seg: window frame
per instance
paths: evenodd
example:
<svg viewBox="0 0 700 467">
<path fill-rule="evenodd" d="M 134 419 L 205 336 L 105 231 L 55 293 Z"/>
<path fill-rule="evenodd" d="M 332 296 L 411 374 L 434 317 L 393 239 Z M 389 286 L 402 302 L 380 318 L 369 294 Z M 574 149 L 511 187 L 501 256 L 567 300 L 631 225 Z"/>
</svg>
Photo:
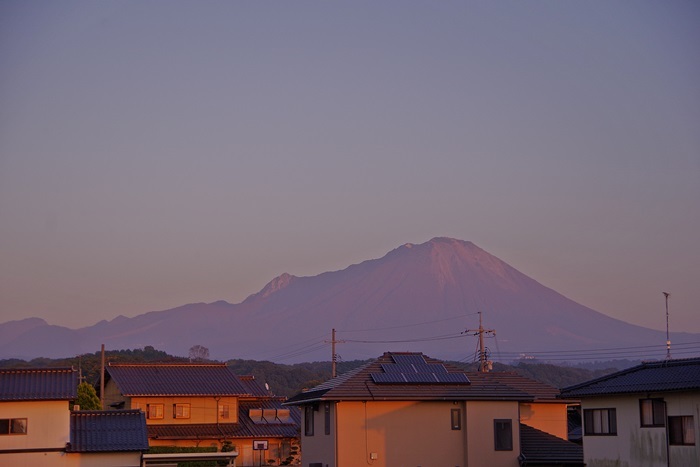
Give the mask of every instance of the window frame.
<svg viewBox="0 0 700 467">
<path fill-rule="evenodd" d="M 513 451 L 514 440 L 513 439 L 513 423 L 512 419 L 494 419 L 494 451 Z"/>
<path fill-rule="evenodd" d="M 164 419 L 164 404 L 160 403 L 158 404 L 146 404 L 147 419 L 152 420 L 160 420 Z"/>
<path fill-rule="evenodd" d="M 230 418 L 230 405 L 228 404 L 221 404 L 218 409 L 219 415 L 219 419 L 222 420 L 229 420 Z"/>
<path fill-rule="evenodd" d="M 6 421 L 7 425 L 7 429 L 0 432 L 0 436 L 25 435 L 27 435 L 28 429 L 28 419 L 25 417 L 13 417 L 15 418 L 0 419 L 0 424 L 4 425 Z M 21 431 L 15 429 L 16 423 L 19 423 L 23 430 Z"/>
<path fill-rule="evenodd" d="M 314 415 L 315 409 L 313 405 L 306 405 L 304 408 L 304 436 L 310 437 L 314 436 Z"/>
<path fill-rule="evenodd" d="M 646 428 L 653 427 L 666 427 L 666 407 L 665 400 L 661 398 L 647 398 L 639 400 L 640 414 L 640 427 Z M 652 422 L 645 421 L 645 419 L 650 417 Z"/>
<path fill-rule="evenodd" d="M 191 404 L 187 403 L 173 403 L 173 419 L 191 419 Z M 180 413 L 177 413 L 179 409 Z"/>
<path fill-rule="evenodd" d="M 695 446 L 695 421 L 693 415 L 677 415 L 668 417 L 668 440 L 670 446 Z M 690 420 L 691 433 L 686 430 L 686 420 Z M 686 438 L 692 439 L 692 442 L 686 442 Z M 680 442 L 678 441 L 680 434 Z"/>
<path fill-rule="evenodd" d="M 331 411 L 330 402 L 325 402 L 324 405 L 324 429 L 325 435 L 330 435 L 331 433 Z"/>
<path fill-rule="evenodd" d="M 608 407 L 610 408 L 592 408 L 583 410 L 583 422 L 584 436 L 617 436 L 616 408 Z M 600 416 L 600 431 L 595 431 L 595 420 L 594 415 Z M 604 431 L 603 414 L 606 414 L 607 424 L 607 431 Z"/>
<path fill-rule="evenodd" d="M 451 429 L 455 431 L 461 430 L 462 429 L 461 418 L 461 409 L 457 408 L 452 408 L 451 411 L 450 415 L 451 419 Z"/>
</svg>

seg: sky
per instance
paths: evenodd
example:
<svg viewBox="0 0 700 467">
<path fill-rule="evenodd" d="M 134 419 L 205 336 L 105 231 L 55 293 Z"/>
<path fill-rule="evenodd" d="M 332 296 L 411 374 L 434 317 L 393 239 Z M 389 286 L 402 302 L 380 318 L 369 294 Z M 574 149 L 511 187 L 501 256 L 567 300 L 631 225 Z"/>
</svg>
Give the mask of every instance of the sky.
<svg viewBox="0 0 700 467">
<path fill-rule="evenodd" d="M 669 292 L 670 330 L 700 332 L 700 5 L 694 1 L 485 2 L 368 1 L 332 2 L 59 1 L 0 1 L 0 322 L 35 317 L 72 328 L 195 302 L 241 301 L 283 272 L 308 277 L 378 257 L 405 243 L 421 243 L 440 235 L 471 241 L 541 283 L 586 306 L 616 318 L 656 329 L 665 329 L 664 292 Z"/>
</svg>

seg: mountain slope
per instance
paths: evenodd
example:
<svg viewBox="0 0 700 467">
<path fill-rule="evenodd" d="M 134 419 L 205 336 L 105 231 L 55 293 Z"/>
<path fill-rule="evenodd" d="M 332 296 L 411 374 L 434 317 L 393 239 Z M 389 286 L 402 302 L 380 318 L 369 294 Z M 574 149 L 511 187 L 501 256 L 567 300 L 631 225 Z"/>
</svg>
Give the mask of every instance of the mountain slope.
<svg viewBox="0 0 700 467">
<path fill-rule="evenodd" d="M 402 245 L 382 257 L 311 277 L 279 276 L 240 304 L 221 302 L 187 305 L 170 310 L 148 313 L 132 318 L 121 317 L 74 331 L 33 322 L 28 332 L 41 333 L 41 340 L 27 340 L 22 332 L 0 344 L 0 357 L 57 356 L 95 351 L 101 343 L 112 349 L 152 346 L 183 356 L 192 345 L 200 344 L 209 348 L 213 359 L 241 358 L 286 361 L 329 360 L 330 348 L 322 341 L 330 337 L 331 328 L 336 328 L 340 340 L 337 351 L 346 360 L 373 357 L 387 350 L 417 350 L 444 359 L 468 359 L 474 353 L 476 338 L 462 331 L 478 327 L 477 312 L 482 312 L 485 327 L 497 330 L 497 338 L 487 342 L 492 352 L 512 353 L 550 350 L 581 350 L 642 346 L 665 343 L 665 334 L 616 320 L 574 302 L 535 281 L 470 242 L 446 238 L 435 238 L 426 243 Z M 673 342 L 698 341 L 697 335 L 675 334 Z M 0 336 L 10 323 L 0 325 Z"/>
</svg>

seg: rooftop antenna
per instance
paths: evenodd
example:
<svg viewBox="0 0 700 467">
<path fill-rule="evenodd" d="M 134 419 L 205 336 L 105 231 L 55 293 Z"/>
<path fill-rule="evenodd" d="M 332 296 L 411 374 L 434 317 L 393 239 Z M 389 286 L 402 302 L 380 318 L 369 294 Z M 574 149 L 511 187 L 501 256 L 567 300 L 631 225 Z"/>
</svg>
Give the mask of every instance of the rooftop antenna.
<svg viewBox="0 0 700 467">
<path fill-rule="evenodd" d="M 666 343 L 667 351 L 666 360 L 671 359 L 671 352 L 670 350 L 671 346 L 671 342 L 669 332 L 669 317 L 668 300 L 671 293 L 663 292 L 664 297 L 665 295 L 666 318 L 666 336 L 667 338 Z"/>
</svg>

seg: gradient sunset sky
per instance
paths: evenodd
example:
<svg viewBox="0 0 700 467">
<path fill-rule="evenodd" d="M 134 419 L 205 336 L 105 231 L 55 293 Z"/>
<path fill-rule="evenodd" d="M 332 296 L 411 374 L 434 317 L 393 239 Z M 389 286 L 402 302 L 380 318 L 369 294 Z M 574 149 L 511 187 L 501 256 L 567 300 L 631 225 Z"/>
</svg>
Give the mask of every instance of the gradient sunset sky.
<svg viewBox="0 0 700 467">
<path fill-rule="evenodd" d="M 469 240 L 543 284 L 588 307 L 627 322 L 664 330 L 664 292 L 670 292 L 671 330 L 700 332 L 700 1 L 481 2 L 377 1 L 328 2 L 0 1 L 0 322 L 35 316 L 70 328 L 195 302 L 241 301 L 279 274 L 314 275 L 380 256 L 406 242 L 422 243 L 437 235 Z"/>
</svg>

